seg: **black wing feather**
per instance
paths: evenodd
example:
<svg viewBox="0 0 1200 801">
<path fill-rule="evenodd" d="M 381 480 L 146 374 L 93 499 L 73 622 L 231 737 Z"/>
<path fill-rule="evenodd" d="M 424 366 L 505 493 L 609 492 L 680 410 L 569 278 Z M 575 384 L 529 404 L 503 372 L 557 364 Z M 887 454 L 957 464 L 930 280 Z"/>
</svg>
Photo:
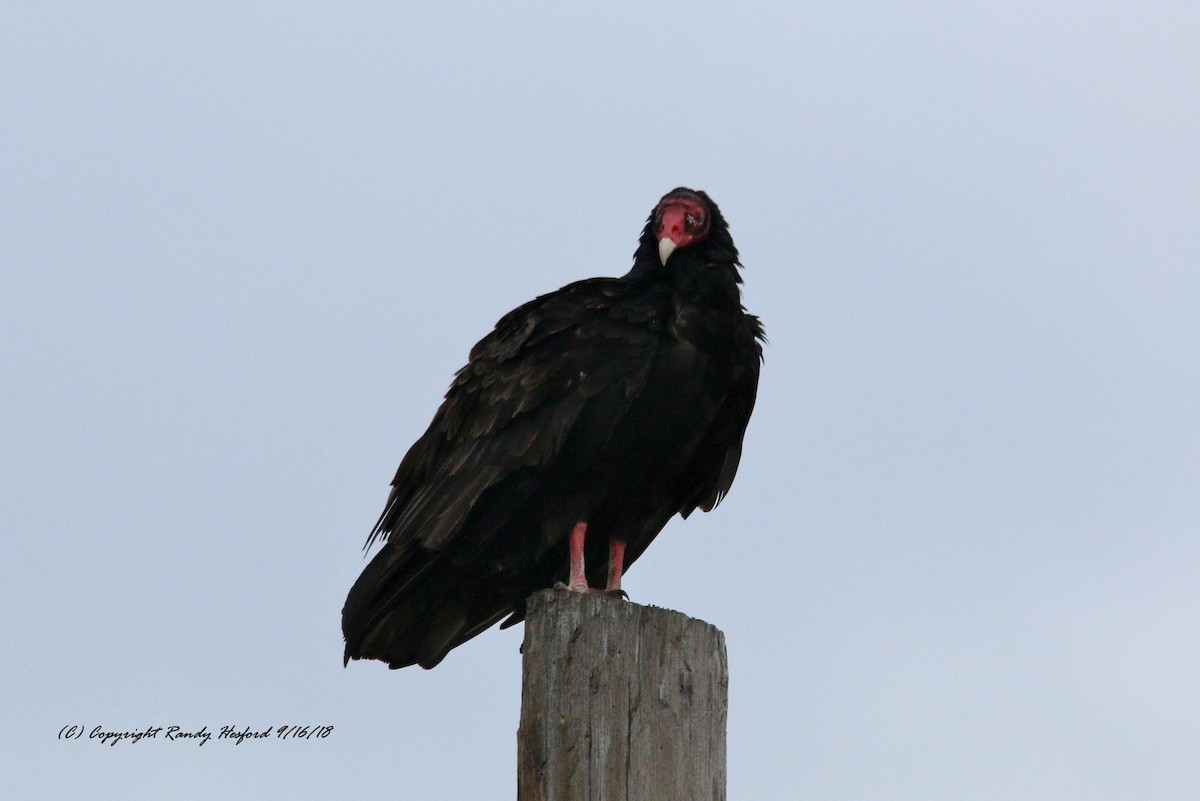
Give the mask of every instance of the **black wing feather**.
<svg viewBox="0 0 1200 801">
<path fill-rule="evenodd" d="M 428 588 L 418 580 L 436 564 L 447 570 L 442 554 L 452 552 L 451 561 L 463 566 L 488 549 L 509 547 L 520 554 L 491 553 L 493 564 L 535 559 L 523 542 L 495 544 L 495 535 L 557 475 L 584 470 L 582 462 L 609 438 L 641 388 L 653 358 L 657 338 L 643 326 L 633 328 L 626 322 L 612 278 L 576 283 L 526 304 L 502 318 L 493 331 L 473 348 L 468 364 L 460 370 L 427 431 L 409 450 L 396 472 L 390 496 L 367 544 L 383 539 L 387 542 L 353 588 L 342 616 L 348 656 L 381 656 L 395 666 L 419 660 L 426 665 L 463 640 L 463 631 L 477 632 L 479 617 L 496 620 L 513 607 L 511 596 L 491 598 L 475 577 L 475 599 L 455 599 L 450 573 Z M 408 609 L 403 620 L 383 619 L 403 605 L 434 614 L 424 622 L 417 651 L 396 657 L 395 644 L 415 639 L 405 632 L 419 624 Z M 426 602 L 412 601 L 417 590 L 439 596 Z M 568 460 L 561 455 L 568 438 L 576 446 Z M 587 417 L 587 432 L 577 431 L 577 422 Z"/>
</svg>

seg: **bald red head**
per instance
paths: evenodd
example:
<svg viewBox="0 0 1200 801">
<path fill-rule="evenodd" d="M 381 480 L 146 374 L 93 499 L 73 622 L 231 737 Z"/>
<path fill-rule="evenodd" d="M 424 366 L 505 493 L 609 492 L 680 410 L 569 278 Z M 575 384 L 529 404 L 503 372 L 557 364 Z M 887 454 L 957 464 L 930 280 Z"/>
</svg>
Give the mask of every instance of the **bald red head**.
<svg viewBox="0 0 1200 801">
<path fill-rule="evenodd" d="M 668 258 L 677 248 L 684 247 L 702 238 L 708 233 L 710 221 L 709 211 L 703 199 L 690 190 L 680 190 L 671 193 L 664 197 L 657 206 L 654 216 L 659 246 L 660 261 L 665 265 Z"/>
</svg>

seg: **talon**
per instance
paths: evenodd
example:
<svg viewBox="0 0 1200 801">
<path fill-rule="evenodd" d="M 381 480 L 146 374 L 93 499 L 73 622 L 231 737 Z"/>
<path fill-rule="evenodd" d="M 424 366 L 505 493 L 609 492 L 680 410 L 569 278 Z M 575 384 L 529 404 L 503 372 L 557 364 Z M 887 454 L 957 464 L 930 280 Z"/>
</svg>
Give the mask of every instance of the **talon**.
<svg viewBox="0 0 1200 801">
<path fill-rule="evenodd" d="M 574 583 L 568 584 L 558 581 L 553 586 L 554 589 L 574 592 L 591 593 L 604 592 L 600 590 L 596 590 L 585 584 L 579 585 Z"/>
<path fill-rule="evenodd" d="M 588 586 L 578 586 L 557 581 L 553 584 L 553 589 L 558 590 L 591 594 L 613 599 L 616 600 L 629 600 L 628 593 L 620 589 L 599 589 Z"/>
</svg>

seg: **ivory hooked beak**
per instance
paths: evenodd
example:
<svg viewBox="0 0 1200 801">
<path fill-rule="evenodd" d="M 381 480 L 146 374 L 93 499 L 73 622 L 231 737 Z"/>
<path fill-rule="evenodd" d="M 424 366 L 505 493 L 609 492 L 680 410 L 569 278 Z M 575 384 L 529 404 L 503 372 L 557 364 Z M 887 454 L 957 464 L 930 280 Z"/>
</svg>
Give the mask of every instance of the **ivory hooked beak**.
<svg viewBox="0 0 1200 801">
<path fill-rule="evenodd" d="M 676 243 L 668 237 L 663 237 L 659 242 L 658 247 L 661 265 L 665 265 L 669 257 L 676 247 Z"/>
</svg>

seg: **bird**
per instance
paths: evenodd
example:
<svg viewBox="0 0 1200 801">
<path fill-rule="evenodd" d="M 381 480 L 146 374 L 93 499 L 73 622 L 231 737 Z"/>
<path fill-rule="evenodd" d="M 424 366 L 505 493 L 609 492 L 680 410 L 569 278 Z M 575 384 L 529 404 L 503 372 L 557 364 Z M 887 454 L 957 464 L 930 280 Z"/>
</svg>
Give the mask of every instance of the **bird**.
<svg viewBox="0 0 1200 801">
<path fill-rule="evenodd" d="M 379 659 L 392 668 L 437 666 L 452 649 L 502 621 L 502 629 L 524 620 L 527 596 L 550 587 L 626 598 L 621 576 L 674 516 L 712 510 L 729 491 L 739 465 L 745 432 L 755 404 L 765 336 L 761 321 L 742 306 L 740 258 L 720 209 L 705 192 L 681 187 L 664 194 L 649 215 L 626 275 L 579 280 L 524 304 L 504 316 L 470 351 L 427 430 L 408 450 L 397 470 L 385 505 L 363 548 L 383 543 L 350 590 L 342 611 L 345 659 Z"/>
</svg>

